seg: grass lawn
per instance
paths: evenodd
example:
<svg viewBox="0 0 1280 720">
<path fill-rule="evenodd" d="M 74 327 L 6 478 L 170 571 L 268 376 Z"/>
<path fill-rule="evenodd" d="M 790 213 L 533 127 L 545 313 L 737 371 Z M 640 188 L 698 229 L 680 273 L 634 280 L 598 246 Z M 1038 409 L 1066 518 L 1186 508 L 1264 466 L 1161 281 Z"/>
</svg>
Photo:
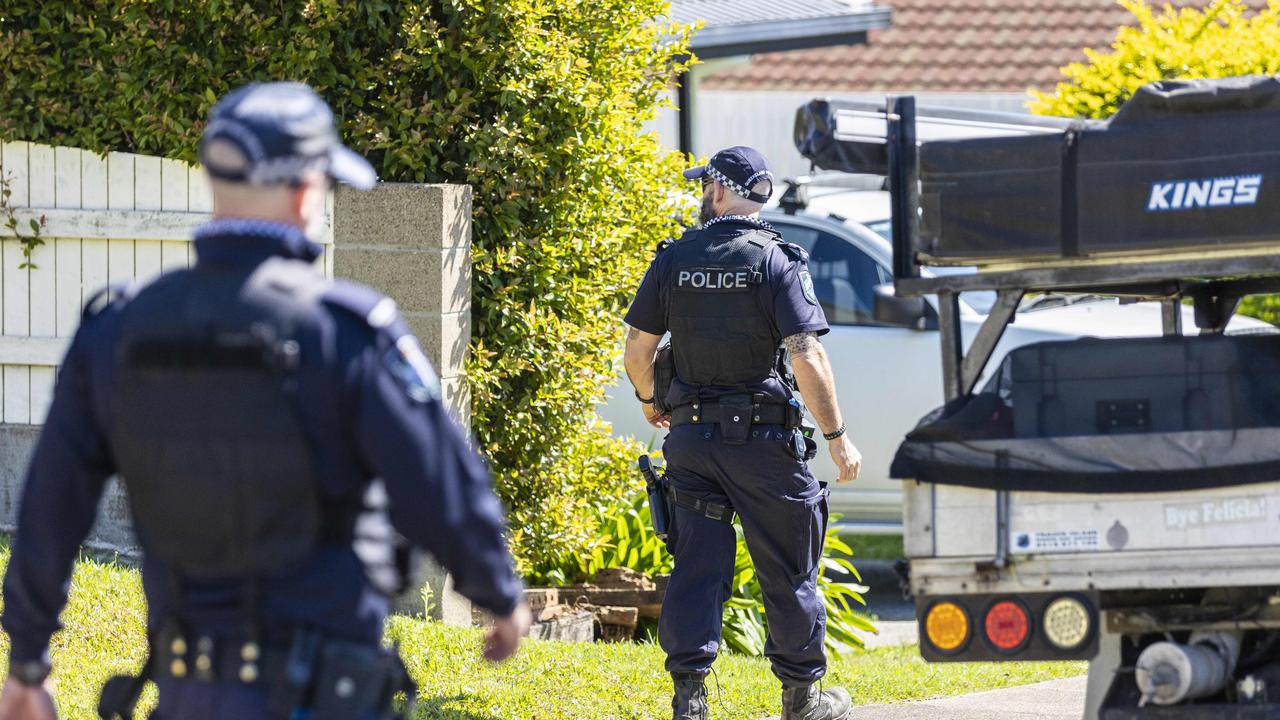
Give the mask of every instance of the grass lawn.
<svg viewBox="0 0 1280 720">
<path fill-rule="evenodd" d="M 870 559 L 875 560 L 897 560 L 905 557 L 902 535 L 898 534 L 882 535 L 860 534 L 841 535 L 841 539 L 850 546 L 853 551 L 852 558 L 856 566 L 858 560 Z"/>
<path fill-rule="evenodd" d="M 593 645 L 530 641 L 514 661 L 492 667 L 479 658 L 481 630 L 451 628 L 414 618 L 398 617 L 390 621 L 387 634 L 401 643 L 402 653 L 422 690 L 417 718 L 449 718 L 459 720 L 651 719 L 669 718 L 669 679 L 662 671 L 662 652 L 650 644 Z M 64 631 L 55 636 L 53 652 L 60 718 L 92 718 L 99 687 L 108 676 L 140 667 L 144 657 L 144 614 L 139 573 L 127 567 L 85 560 L 77 567 Z M 900 702 L 1016 685 L 1081 674 L 1085 669 L 1084 663 L 925 664 L 912 646 L 845 656 L 833 660 L 828 682 L 845 685 L 858 703 Z M 761 718 L 777 712 L 779 689 L 764 660 L 726 655 L 717 662 L 720 693 L 711 684 L 712 716 L 718 720 Z M 0 672 L 7 656 L 7 639 L 0 635 Z M 0 549 L 0 564 L 7 563 L 8 549 Z M 144 704 L 149 708 L 155 700 L 152 693 Z"/>
</svg>

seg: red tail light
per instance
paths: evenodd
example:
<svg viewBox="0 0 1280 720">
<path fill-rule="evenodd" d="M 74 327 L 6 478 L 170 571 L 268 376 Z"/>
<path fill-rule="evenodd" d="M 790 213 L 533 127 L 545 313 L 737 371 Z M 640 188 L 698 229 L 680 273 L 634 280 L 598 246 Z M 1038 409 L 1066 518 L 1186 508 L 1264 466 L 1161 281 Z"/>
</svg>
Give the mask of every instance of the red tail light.
<svg viewBox="0 0 1280 720">
<path fill-rule="evenodd" d="M 1003 600 L 992 605 L 986 614 L 985 623 L 985 633 L 992 646 L 1002 651 L 1009 652 L 1018 650 L 1026 643 L 1030 634 L 1030 620 L 1027 610 L 1019 603 L 1012 600 Z"/>
</svg>

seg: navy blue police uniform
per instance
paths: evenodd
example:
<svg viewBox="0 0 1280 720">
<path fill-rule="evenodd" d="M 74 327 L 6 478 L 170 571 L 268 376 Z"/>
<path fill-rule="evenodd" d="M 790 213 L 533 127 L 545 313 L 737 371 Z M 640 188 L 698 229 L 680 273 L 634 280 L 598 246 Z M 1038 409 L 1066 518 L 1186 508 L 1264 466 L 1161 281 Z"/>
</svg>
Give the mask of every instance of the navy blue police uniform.
<svg viewBox="0 0 1280 720">
<path fill-rule="evenodd" d="M 322 250 L 294 225 L 224 217 L 205 224 L 196 232 L 194 268 L 169 272 L 142 289 L 118 288 L 91 299 L 61 367 L 48 417 L 29 468 L 4 585 L 3 627 L 11 639 L 10 668 L 47 666 L 50 637 L 58 628 L 73 562 L 92 525 L 109 476 L 119 473 L 128 492 L 141 551 L 151 653 L 144 673 L 160 686 L 158 718 L 388 718 L 392 694 L 409 688 L 399 661 L 379 646 L 393 591 L 388 536 L 373 531 L 382 516 L 411 544 L 431 552 L 454 577 L 456 590 L 499 617 L 515 611 L 522 593 L 502 536 L 502 512 L 485 467 L 445 411 L 438 381 L 391 301 L 364 286 L 327 279 L 313 267 Z M 237 99 L 278 108 L 256 93 L 284 93 L 286 112 L 323 102 L 302 85 L 271 84 L 228 96 L 220 108 Z M 348 158 L 317 167 L 358 187 L 374 181 Z M 124 712 L 140 682 L 121 678 L 111 708 L 104 693 L 104 712 Z M 383 491 L 381 510 L 370 505 L 372 487 Z"/>
<path fill-rule="evenodd" d="M 675 560 L 660 619 L 659 640 L 668 657 L 666 669 L 674 674 L 707 674 L 720 648 L 723 605 L 730 595 L 737 547 L 732 515 L 739 518 L 764 596 L 769 632 L 765 653 L 785 687 L 809 686 L 825 674 L 825 612 L 817 590 L 819 560 L 827 519 L 827 491 L 808 470 L 799 422 L 801 410 L 781 355 L 782 338 L 801 333 L 825 334 L 830 328 L 811 288 L 805 250 L 784 240 L 770 225 L 753 217 L 724 216 L 661 245 L 624 320 L 632 327 L 658 336 L 671 331 L 676 373 L 664 402 L 671 410 L 672 426 L 662 448 L 674 502 L 668 543 Z"/>
</svg>

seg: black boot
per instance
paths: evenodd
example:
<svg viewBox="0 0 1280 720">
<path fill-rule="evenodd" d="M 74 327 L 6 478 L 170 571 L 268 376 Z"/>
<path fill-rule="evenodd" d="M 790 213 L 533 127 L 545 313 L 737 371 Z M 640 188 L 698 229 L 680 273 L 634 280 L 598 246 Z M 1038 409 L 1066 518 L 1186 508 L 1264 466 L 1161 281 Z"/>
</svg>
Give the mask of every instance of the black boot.
<svg viewBox="0 0 1280 720">
<path fill-rule="evenodd" d="M 708 706 L 704 674 L 693 672 L 677 672 L 672 674 L 674 685 L 674 695 L 672 703 L 673 713 L 673 720 L 708 720 Z"/>
<path fill-rule="evenodd" d="M 803 687 L 793 688 L 784 687 L 783 691 L 781 720 L 844 720 L 851 710 L 852 702 L 848 693 L 843 688 L 834 688 L 821 691 L 815 684 Z"/>
</svg>

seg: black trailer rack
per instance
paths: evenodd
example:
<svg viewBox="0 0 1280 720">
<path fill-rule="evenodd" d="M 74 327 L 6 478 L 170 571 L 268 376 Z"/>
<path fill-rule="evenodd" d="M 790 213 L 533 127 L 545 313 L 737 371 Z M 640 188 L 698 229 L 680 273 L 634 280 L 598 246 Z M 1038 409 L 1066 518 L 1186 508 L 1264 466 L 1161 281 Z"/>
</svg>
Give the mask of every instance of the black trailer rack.
<svg viewBox="0 0 1280 720">
<path fill-rule="evenodd" d="M 945 399 L 949 402 L 970 396 L 1026 293 L 1042 292 L 1092 293 L 1161 301 L 1164 335 L 1182 335 L 1182 299 L 1194 301 L 1196 323 L 1202 334 L 1223 333 L 1242 296 L 1280 291 L 1280 205 L 1256 202 L 1263 176 L 1256 163 L 1274 163 L 1275 176 L 1280 177 L 1280 142 L 1267 127 L 1280 126 L 1280 80 L 1268 77 L 1161 83 L 1146 87 L 1115 118 L 1141 118 L 1152 135 L 1167 139 L 1227 107 L 1232 132 L 1200 133 L 1177 153 L 1211 154 L 1209 167 L 1219 172 L 1223 162 L 1242 161 L 1256 178 L 1252 226 L 1225 231 L 1166 243 L 1158 234 L 1147 244 L 1122 241 L 1108 247 L 1080 238 L 1080 136 L 1109 129 L 1095 122 L 938 108 L 917 108 L 914 96 L 889 96 L 883 104 L 817 99 L 798 109 L 795 131 L 796 147 L 820 169 L 885 175 L 891 196 L 894 289 L 877 291 L 877 302 L 886 295 L 937 297 Z M 1050 198 L 1032 207 L 1053 209 L 1040 228 L 1048 227 L 1054 243 L 1032 237 L 1033 250 L 969 257 L 922 243 L 922 155 L 929 155 L 934 143 L 950 153 L 952 180 L 964 184 L 964 159 L 981 165 L 984 150 L 996 151 L 1003 169 L 1018 168 L 1025 150 L 1049 170 L 1033 166 L 1028 184 Z M 966 351 L 962 340 L 959 294 L 975 290 L 996 291 L 997 299 Z M 988 569 L 1005 567 L 1008 559 L 1009 491 L 999 490 L 996 497 L 997 549 L 992 560 L 981 565 Z M 1000 232 L 1000 191 L 1028 199 L 1021 187 L 1007 182 L 974 199 L 993 219 L 988 233 Z M 1116 136 L 1136 138 L 1130 166 L 1147 169 L 1160 164 L 1142 154 L 1151 147 L 1127 124 Z M 921 270 L 931 265 L 970 265 L 973 273 L 933 276 Z M 1166 233 L 1170 221 L 1162 219 L 1152 224 Z M 1152 191 L 1152 203 L 1168 198 Z M 1246 153 L 1241 147 L 1251 144 L 1259 149 Z M 1128 165 L 1113 163 L 1122 174 Z M 1055 143 L 1059 153 L 1045 152 Z"/>
<path fill-rule="evenodd" d="M 799 151 L 821 169 L 886 175 L 892 210 L 894 293 L 900 296 L 937 295 L 943 344 L 946 397 L 950 399 L 970 394 L 1025 293 L 1043 292 L 1093 293 L 1164 302 L 1164 333 L 1182 334 L 1180 305 L 1184 297 L 1195 301 L 1197 327 L 1204 333 L 1221 333 L 1244 295 L 1280 291 L 1280 221 L 1275 224 L 1274 236 L 1238 235 L 1191 244 L 1153 242 L 1121 250 L 1089 249 L 1067 239 L 1076 237 L 1075 170 L 1076 135 L 1106 129 L 1099 122 L 931 107 L 918 108 L 913 96 L 889 96 L 883 104 L 817 99 L 798 109 L 795 136 Z M 1053 226 L 1068 226 L 1054 251 L 969 258 L 944 257 L 929 253 L 921 239 L 921 155 L 936 146 L 973 157 L 972 148 L 1002 150 L 1000 142 L 1060 143 L 1062 149 L 1060 217 L 1051 218 Z M 1224 80 L 1155 84 L 1142 101 L 1145 126 L 1167 131 L 1174 113 L 1156 101 L 1187 103 L 1205 95 L 1234 102 L 1231 118 L 1280 119 L 1280 82 L 1273 78 L 1229 78 Z M 966 355 L 961 348 L 958 294 L 976 290 L 996 291 L 998 299 Z M 920 271 L 930 265 L 974 265 L 974 273 L 930 276 Z M 1273 150 L 1253 154 L 1280 166 L 1280 142 L 1272 142 Z M 1193 118 L 1211 117 L 1201 108 L 1193 108 Z M 1138 157 L 1134 166 L 1149 162 Z"/>
</svg>

